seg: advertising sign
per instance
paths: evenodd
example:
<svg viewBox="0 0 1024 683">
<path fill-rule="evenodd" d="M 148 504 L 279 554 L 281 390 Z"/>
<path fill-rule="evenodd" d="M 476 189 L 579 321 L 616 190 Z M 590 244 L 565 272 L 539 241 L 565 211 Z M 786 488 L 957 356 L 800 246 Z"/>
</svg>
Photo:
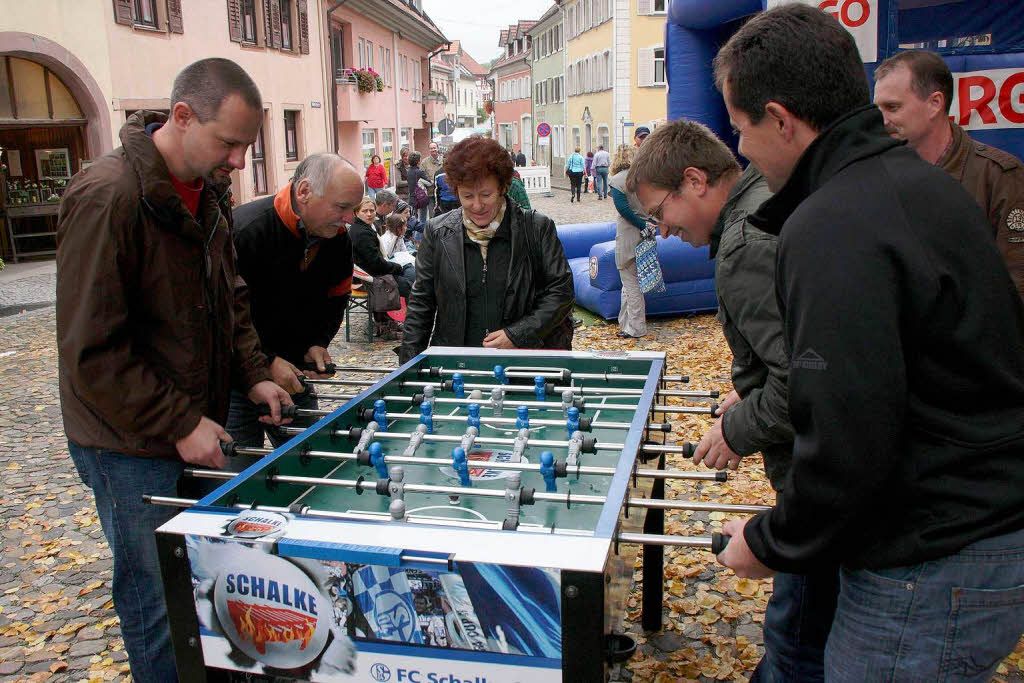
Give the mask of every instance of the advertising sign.
<svg viewBox="0 0 1024 683">
<path fill-rule="evenodd" d="M 315 559 L 275 553 L 275 542 L 251 535 L 273 530 L 256 527 L 277 521 L 251 518 L 230 521 L 222 537 L 186 536 L 196 611 L 200 626 L 204 662 L 207 666 L 315 681 L 400 681 L 404 683 L 510 683 L 527 680 L 543 683 L 561 681 L 561 626 L 560 583 L 558 570 L 466 563 L 450 565 L 382 566 L 365 563 L 379 557 L 354 547 L 328 554 L 318 545 Z"/>
<path fill-rule="evenodd" d="M 1024 127 L 1024 67 L 954 73 L 954 92 L 950 115 L 951 120 L 968 130 L 987 130 Z"/>
<path fill-rule="evenodd" d="M 863 62 L 870 63 L 877 61 L 879 0 L 795 0 L 804 4 L 816 7 L 835 17 L 854 37 Z M 794 1 L 794 0 L 767 0 L 767 10 Z"/>
</svg>

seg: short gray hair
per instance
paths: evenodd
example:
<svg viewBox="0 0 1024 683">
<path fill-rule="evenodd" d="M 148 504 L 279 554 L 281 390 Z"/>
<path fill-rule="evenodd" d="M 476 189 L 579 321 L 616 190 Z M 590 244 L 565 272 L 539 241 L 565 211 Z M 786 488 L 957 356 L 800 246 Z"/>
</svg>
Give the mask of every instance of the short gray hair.
<svg viewBox="0 0 1024 683">
<path fill-rule="evenodd" d="M 389 190 L 378 190 L 375 195 L 375 200 L 378 205 L 383 204 L 396 204 L 398 200 L 398 196 L 393 192 Z"/>
<path fill-rule="evenodd" d="M 319 197 L 323 197 L 333 174 L 341 163 L 346 163 L 345 159 L 334 153 L 324 152 L 309 155 L 302 160 L 296 169 L 291 181 L 295 186 L 302 180 L 308 180 L 312 192 Z"/>
</svg>

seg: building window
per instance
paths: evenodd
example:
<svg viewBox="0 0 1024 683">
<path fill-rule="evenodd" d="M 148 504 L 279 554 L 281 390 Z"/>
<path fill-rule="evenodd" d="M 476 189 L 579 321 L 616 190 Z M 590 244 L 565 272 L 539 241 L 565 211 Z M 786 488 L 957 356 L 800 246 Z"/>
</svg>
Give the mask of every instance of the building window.
<svg viewBox="0 0 1024 683">
<path fill-rule="evenodd" d="M 256 43 L 256 17 L 255 0 L 241 0 L 241 17 L 242 41 L 248 43 Z"/>
<path fill-rule="evenodd" d="M 392 168 L 394 160 L 394 129 L 382 129 L 382 161 L 389 179 L 392 177 Z"/>
<path fill-rule="evenodd" d="M 656 13 L 666 13 L 667 9 L 668 0 L 653 0 L 653 11 Z"/>
<path fill-rule="evenodd" d="M 296 110 L 284 110 L 285 140 L 285 155 L 286 161 L 298 161 L 299 156 L 298 133 L 298 126 L 299 112 Z"/>
<path fill-rule="evenodd" d="M 145 26 L 153 28 L 157 28 L 157 14 L 155 4 L 155 0 L 134 0 L 134 23 L 138 25 Z"/>
<path fill-rule="evenodd" d="M 278 0 L 280 12 L 281 22 L 282 48 L 288 50 L 292 50 L 292 27 L 291 4 L 291 0 Z"/>
<path fill-rule="evenodd" d="M 266 195 L 268 192 L 263 128 L 261 127 L 251 149 L 252 168 L 253 180 L 253 192 L 255 196 Z"/>
<path fill-rule="evenodd" d="M 366 41 L 366 59 L 365 66 L 370 69 L 374 69 L 374 46 L 372 41 Z"/>
<path fill-rule="evenodd" d="M 579 127 L 573 127 L 572 131 L 573 141 L 573 152 L 577 149 L 581 149 L 581 133 Z"/>
<path fill-rule="evenodd" d="M 603 146 L 606 151 L 610 149 L 610 141 L 609 130 L 606 125 L 600 125 L 598 128 L 598 144 Z"/>
<path fill-rule="evenodd" d="M 362 132 L 362 157 L 364 168 L 369 168 L 373 155 L 377 154 L 376 147 L 376 131 L 373 129 L 364 129 Z"/>
<path fill-rule="evenodd" d="M 357 60 L 358 68 L 362 69 L 365 65 L 365 39 L 360 37 L 358 44 L 358 56 Z"/>
<path fill-rule="evenodd" d="M 665 85 L 665 52 L 664 48 L 656 48 L 653 50 L 654 60 L 654 83 L 657 85 Z"/>
<path fill-rule="evenodd" d="M 343 31 L 341 27 L 331 29 L 331 50 L 336 79 L 344 77 L 345 63 L 343 44 Z"/>
</svg>

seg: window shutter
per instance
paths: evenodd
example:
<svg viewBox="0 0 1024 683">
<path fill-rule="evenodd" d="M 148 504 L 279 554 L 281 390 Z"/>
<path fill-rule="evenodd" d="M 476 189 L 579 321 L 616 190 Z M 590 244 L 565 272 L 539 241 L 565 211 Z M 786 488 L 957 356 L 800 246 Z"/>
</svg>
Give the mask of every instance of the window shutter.
<svg viewBox="0 0 1024 683">
<path fill-rule="evenodd" d="M 240 0 L 227 0 L 227 8 L 229 35 L 230 40 L 234 42 L 242 42 L 241 9 Z"/>
<path fill-rule="evenodd" d="M 309 26 L 307 0 L 297 0 L 298 29 L 299 47 L 301 54 L 310 54 Z M 382 74 L 385 69 L 382 63 Z"/>
<path fill-rule="evenodd" d="M 638 86 L 654 86 L 654 50 L 651 48 L 638 48 Z"/>
<path fill-rule="evenodd" d="M 275 0 L 269 0 L 270 9 L 271 37 L 271 43 L 274 48 L 282 48 L 282 34 L 280 4 Z"/>
<path fill-rule="evenodd" d="M 183 34 L 183 18 L 182 13 L 181 0 L 167 0 L 166 5 L 167 15 L 168 31 L 171 33 Z"/>
<path fill-rule="evenodd" d="M 277 3 L 277 0 L 262 0 L 262 12 L 263 26 L 262 28 L 263 40 L 262 44 L 267 47 L 273 47 L 272 36 L 271 6 Z"/>
<path fill-rule="evenodd" d="M 117 24 L 132 26 L 133 24 L 133 5 L 132 0 L 113 0 L 114 19 Z"/>
<path fill-rule="evenodd" d="M 638 14 L 643 15 L 649 15 L 653 14 L 653 0 L 638 0 Z"/>
</svg>

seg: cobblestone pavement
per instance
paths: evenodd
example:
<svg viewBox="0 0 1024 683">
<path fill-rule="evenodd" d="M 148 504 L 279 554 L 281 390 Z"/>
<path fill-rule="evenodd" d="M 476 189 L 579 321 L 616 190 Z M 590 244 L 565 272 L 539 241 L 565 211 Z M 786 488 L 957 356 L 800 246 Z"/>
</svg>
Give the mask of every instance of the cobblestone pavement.
<svg viewBox="0 0 1024 683">
<path fill-rule="evenodd" d="M 55 298 L 55 268 L 52 262 L 45 262 L 10 264 L 0 273 L 0 317 L 19 313 L 54 304 Z"/>
<path fill-rule="evenodd" d="M 545 197 L 541 195 L 531 195 L 530 200 L 533 208 L 553 219 L 558 224 L 601 222 L 614 221 L 617 216 L 612 199 L 598 200 L 595 194 L 591 193 L 582 195 L 580 203 L 570 203 L 568 190 L 553 188 L 554 197 Z"/>
</svg>

